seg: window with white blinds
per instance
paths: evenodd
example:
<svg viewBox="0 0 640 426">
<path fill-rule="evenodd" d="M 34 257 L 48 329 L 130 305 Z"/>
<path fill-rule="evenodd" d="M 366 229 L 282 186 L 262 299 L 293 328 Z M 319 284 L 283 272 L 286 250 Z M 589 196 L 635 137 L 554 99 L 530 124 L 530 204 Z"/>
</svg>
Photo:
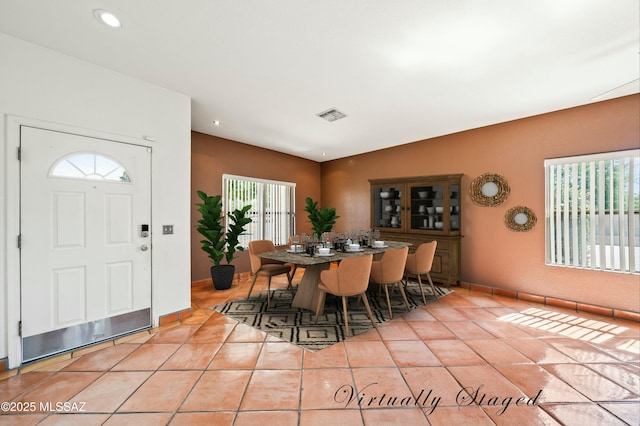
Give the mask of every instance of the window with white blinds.
<svg viewBox="0 0 640 426">
<path fill-rule="evenodd" d="M 247 228 L 247 233 L 240 236 L 239 241 L 245 249 L 251 240 L 267 239 L 273 241 L 275 245 L 281 245 L 288 244 L 288 238 L 295 233 L 295 183 L 272 181 L 247 177 L 228 175 L 224 174 L 223 179 L 223 205 L 226 211 L 230 212 L 237 208 L 239 209 L 247 205 L 252 205 L 248 215 L 253 221 Z"/>
<path fill-rule="evenodd" d="M 546 208 L 546 262 L 550 265 L 623 272 L 638 274 L 640 270 L 640 149 L 616 152 L 545 160 Z"/>
</svg>

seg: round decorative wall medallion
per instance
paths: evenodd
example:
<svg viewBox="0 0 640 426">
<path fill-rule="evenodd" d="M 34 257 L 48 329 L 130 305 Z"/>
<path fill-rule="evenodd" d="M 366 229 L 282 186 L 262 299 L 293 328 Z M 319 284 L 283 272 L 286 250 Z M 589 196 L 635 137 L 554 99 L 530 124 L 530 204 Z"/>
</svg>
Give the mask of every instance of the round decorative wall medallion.
<svg viewBox="0 0 640 426">
<path fill-rule="evenodd" d="M 535 213 L 527 207 L 521 206 L 517 206 L 508 210 L 505 215 L 505 224 L 510 230 L 518 232 L 525 232 L 531 230 L 535 225 L 537 221 Z"/>
<path fill-rule="evenodd" d="M 501 204 L 508 198 L 510 191 L 510 187 L 504 178 L 497 174 L 489 173 L 485 173 L 472 181 L 469 192 L 472 200 L 475 204 L 482 206 L 496 206 Z"/>
</svg>

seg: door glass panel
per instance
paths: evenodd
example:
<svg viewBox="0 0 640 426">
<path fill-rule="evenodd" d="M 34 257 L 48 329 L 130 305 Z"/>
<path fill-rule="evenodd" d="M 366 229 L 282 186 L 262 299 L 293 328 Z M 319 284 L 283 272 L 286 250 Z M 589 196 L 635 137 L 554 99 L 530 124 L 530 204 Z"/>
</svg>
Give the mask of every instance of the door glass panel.
<svg viewBox="0 0 640 426">
<path fill-rule="evenodd" d="M 109 157 L 101 154 L 84 152 L 77 152 L 65 156 L 54 163 L 50 170 L 49 177 L 60 178 L 87 180 L 97 180 L 113 182 L 131 182 L 129 174 L 121 164 Z"/>
<path fill-rule="evenodd" d="M 402 209 L 401 196 L 402 196 L 400 187 L 382 187 L 378 188 L 374 188 L 374 222 L 373 226 L 376 228 L 401 228 L 401 219 Z"/>
<path fill-rule="evenodd" d="M 429 185 L 427 186 L 415 186 L 411 187 L 411 229 L 443 230 L 443 187 L 440 185 Z"/>
<path fill-rule="evenodd" d="M 460 219 L 461 215 L 460 208 L 461 210 L 460 195 L 460 185 L 450 185 L 449 189 L 450 197 L 450 213 L 451 211 L 450 221 L 451 231 L 460 231 Z"/>
</svg>

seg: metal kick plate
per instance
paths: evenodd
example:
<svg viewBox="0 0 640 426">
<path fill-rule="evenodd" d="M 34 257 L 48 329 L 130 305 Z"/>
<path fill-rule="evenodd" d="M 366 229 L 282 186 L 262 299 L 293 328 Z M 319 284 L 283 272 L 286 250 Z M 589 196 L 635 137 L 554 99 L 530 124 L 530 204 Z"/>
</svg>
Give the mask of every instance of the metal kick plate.
<svg viewBox="0 0 640 426">
<path fill-rule="evenodd" d="M 114 338 L 115 337 L 151 327 L 151 316 L 150 307 L 141 310 L 94 321 L 23 338 L 22 343 L 22 362 L 25 363 L 56 354 Z"/>
</svg>

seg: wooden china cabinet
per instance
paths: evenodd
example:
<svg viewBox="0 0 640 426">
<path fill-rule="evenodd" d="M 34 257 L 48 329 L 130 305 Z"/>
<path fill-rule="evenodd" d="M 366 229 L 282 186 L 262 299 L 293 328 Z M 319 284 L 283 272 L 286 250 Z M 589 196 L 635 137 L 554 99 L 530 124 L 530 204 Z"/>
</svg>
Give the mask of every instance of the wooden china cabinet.
<svg viewBox="0 0 640 426">
<path fill-rule="evenodd" d="M 370 180 L 371 188 L 371 226 L 375 229 L 379 229 L 383 240 L 411 242 L 413 251 L 420 243 L 438 240 L 437 249 L 431 273 L 433 280 L 449 285 L 459 283 L 460 277 L 461 229 L 461 174 L 442 175 Z"/>
</svg>

